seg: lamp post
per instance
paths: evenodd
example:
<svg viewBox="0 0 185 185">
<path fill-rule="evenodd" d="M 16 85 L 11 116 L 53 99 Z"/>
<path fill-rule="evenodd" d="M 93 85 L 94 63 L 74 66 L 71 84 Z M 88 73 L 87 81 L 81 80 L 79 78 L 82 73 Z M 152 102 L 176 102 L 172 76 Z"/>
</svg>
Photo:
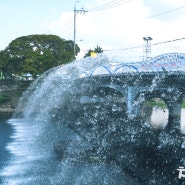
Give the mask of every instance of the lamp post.
<svg viewBox="0 0 185 185">
<path fill-rule="evenodd" d="M 76 14 L 77 12 L 76 7 L 76 3 L 80 1 L 76 1 L 74 4 L 74 58 L 76 55 Z"/>
<path fill-rule="evenodd" d="M 89 12 L 83 9 L 83 8 L 79 10 L 76 9 L 76 3 L 80 1 L 76 1 L 74 4 L 74 58 L 76 55 L 76 17 L 77 13 L 80 13 L 78 12 L 85 14 L 87 12 Z"/>
<path fill-rule="evenodd" d="M 143 37 L 143 39 L 145 43 L 144 49 L 144 53 L 143 60 L 145 61 L 149 61 L 147 60 L 151 58 L 149 55 L 150 52 L 151 54 L 151 42 L 152 38 L 150 37 Z"/>
</svg>

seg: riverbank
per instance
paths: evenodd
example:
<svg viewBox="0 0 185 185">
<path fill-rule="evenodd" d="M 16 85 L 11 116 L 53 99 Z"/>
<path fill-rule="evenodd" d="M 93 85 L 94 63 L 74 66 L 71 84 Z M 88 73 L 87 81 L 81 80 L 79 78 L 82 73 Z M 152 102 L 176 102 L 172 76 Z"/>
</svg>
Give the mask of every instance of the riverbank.
<svg viewBox="0 0 185 185">
<path fill-rule="evenodd" d="M 3 119 L 7 119 L 11 118 L 14 112 L 15 112 L 15 108 L 7 107 L 4 108 L 0 107 L 0 118 Z"/>
<path fill-rule="evenodd" d="M 16 109 L 19 100 L 23 93 L 28 87 L 29 86 L 31 81 L 4 81 L 0 80 L 0 119 L 7 119 L 11 118 Z"/>
</svg>

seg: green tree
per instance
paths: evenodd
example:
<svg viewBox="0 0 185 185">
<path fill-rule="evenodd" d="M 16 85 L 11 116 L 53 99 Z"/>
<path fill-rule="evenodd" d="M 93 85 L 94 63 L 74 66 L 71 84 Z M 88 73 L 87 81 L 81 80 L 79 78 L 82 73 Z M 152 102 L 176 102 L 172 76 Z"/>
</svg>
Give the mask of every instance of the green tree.
<svg viewBox="0 0 185 185">
<path fill-rule="evenodd" d="M 87 52 L 86 54 L 85 52 L 84 58 L 91 56 L 91 52 L 93 52 L 92 48 L 91 50 L 90 48 Z"/>
<path fill-rule="evenodd" d="M 84 58 L 91 56 L 91 52 L 100 53 L 104 52 L 103 51 L 103 49 L 99 46 L 98 45 L 93 49 L 95 50 L 89 49 L 85 55 L 84 54 Z"/>
<path fill-rule="evenodd" d="M 103 51 L 103 49 L 99 46 L 97 45 L 94 49 L 95 52 L 98 53 L 102 53 Z"/>
<path fill-rule="evenodd" d="M 74 46 L 74 42 L 70 40 L 66 40 L 59 37 L 55 35 L 31 35 L 20 37 L 14 40 L 10 43 L 6 49 L 0 52 L 0 68 L 3 72 L 11 74 L 21 75 L 29 72 L 33 75 L 41 74 L 47 70 L 51 68 L 59 65 L 68 63 L 75 59 L 73 47 Z M 76 44 L 76 51 L 77 53 L 81 50 Z"/>
</svg>

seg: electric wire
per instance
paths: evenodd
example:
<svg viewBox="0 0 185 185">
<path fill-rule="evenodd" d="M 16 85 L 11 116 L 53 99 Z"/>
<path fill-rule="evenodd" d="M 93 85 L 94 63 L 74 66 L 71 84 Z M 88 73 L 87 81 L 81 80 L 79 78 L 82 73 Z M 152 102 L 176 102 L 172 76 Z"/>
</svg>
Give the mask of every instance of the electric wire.
<svg viewBox="0 0 185 185">
<path fill-rule="evenodd" d="M 68 19 L 63 26 L 64 29 L 62 30 L 61 35 L 63 35 L 67 33 L 72 32 L 72 30 L 74 23 L 73 16 L 71 13 L 71 15 Z M 77 19 L 81 19 L 81 17 L 80 17 Z M 78 13 L 77 14 L 78 16 Z"/>
<path fill-rule="evenodd" d="M 66 29 L 62 30 L 61 35 L 66 35 L 67 37 L 71 37 L 71 35 L 73 31 L 74 21 L 73 20 L 73 16 L 70 16 L 69 20 L 68 18 L 68 22 L 67 20 L 65 25 L 63 25 L 63 29 L 64 28 Z M 85 15 L 80 13 L 78 14 L 79 13 L 76 14 L 77 16 L 80 15 L 78 18 L 78 20 L 79 22 L 81 18 L 82 19 L 81 15 Z M 77 28 L 76 31 L 77 32 L 78 32 Z"/>
<path fill-rule="evenodd" d="M 143 48 L 143 44 L 141 47 L 141 45 L 139 46 L 135 46 L 126 48 L 114 49 L 104 49 L 102 50 L 107 52 L 108 50 L 108 52 L 111 51 L 119 51 L 130 50 L 134 49 Z M 184 36 L 183 38 L 179 38 L 171 40 L 164 41 L 151 44 L 151 47 L 153 45 L 157 45 L 169 43 L 178 41 L 183 40 L 185 40 Z M 89 51 L 87 50 L 81 50 L 84 51 Z"/>
<path fill-rule="evenodd" d="M 72 32 L 73 22 L 69 22 L 67 27 L 63 26 L 63 28 L 66 28 L 62 30 L 61 34 L 63 35 L 67 33 Z"/>
<path fill-rule="evenodd" d="M 128 22 L 130 21 L 124 23 L 110 26 L 100 28 L 97 30 L 109 29 L 123 26 L 127 24 L 134 24 L 136 22 L 145 20 L 154 18 L 155 17 L 156 17 L 167 14 L 180 10 L 185 8 L 185 5 L 174 9 L 172 9 L 168 11 L 163 12 L 158 14 L 153 15 L 145 18 L 136 20 L 132 22 Z"/>
<path fill-rule="evenodd" d="M 92 11 L 97 11 L 102 9 L 103 7 L 103 9 L 110 6 L 115 5 L 113 4 L 118 3 L 121 1 L 119 0 L 115 0 L 113 1 L 112 1 L 108 3 L 102 5 L 88 10 L 89 12 Z M 117 1 L 118 1 L 118 2 L 117 3 Z"/>
<path fill-rule="evenodd" d="M 145 19 L 148 19 L 159 16 L 173 12 L 181 9 L 185 8 L 185 5 L 180 7 L 164 12 L 151 16 Z"/>
<path fill-rule="evenodd" d="M 120 6 L 133 0 L 115 0 L 113 1 L 112 1 L 103 5 L 90 9 L 87 9 L 88 13 L 89 12 L 101 11 L 106 10 L 117 7 L 118 6 Z"/>
<path fill-rule="evenodd" d="M 66 20 L 64 25 L 63 26 L 63 27 L 67 27 L 73 23 L 73 17 L 74 16 L 70 15 L 67 20 Z"/>
<path fill-rule="evenodd" d="M 152 46 L 153 45 L 157 45 L 169 43 L 178 41 L 183 40 L 185 40 L 185 38 L 180 38 L 176 39 L 170 40 L 154 43 L 150 45 Z M 142 46 L 137 46 L 126 48 L 117 49 L 107 50 L 103 50 L 106 51 L 120 51 L 123 50 L 121 51 L 126 50 L 130 50 L 134 49 L 143 48 L 143 44 Z"/>
<path fill-rule="evenodd" d="M 113 1 L 112 1 L 108 3 L 102 5 L 88 10 L 88 12 L 100 11 L 105 10 L 119 6 L 125 3 L 127 3 L 133 0 L 115 0 Z M 144 20 L 146 19 L 150 19 L 154 17 L 160 16 L 166 14 L 179 10 L 185 8 L 185 6 L 182 6 L 177 8 L 164 12 L 154 15 L 150 16 L 151 17 L 144 18 Z M 120 49 L 108 50 L 103 50 L 106 51 L 111 51 L 122 50 L 126 50 L 135 49 L 143 47 L 144 46 L 134 46 L 136 47 L 132 47 Z M 157 43 L 153 44 L 150 45 L 157 45 L 166 43 L 173 42 L 185 39 L 185 38 L 181 38 L 179 39 L 171 40 Z M 63 32 L 63 34 L 69 30 L 71 29 L 72 25 L 72 21 L 69 21 L 68 28 L 66 28 Z M 111 27 L 119 26 L 123 25 L 122 23 L 121 25 L 116 25 Z"/>
<path fill-rule="evenodd" d="M 180 38 L 176 39 L 165 41 L 152 44 L 150 45 L 155 45 L 164 44 L 172 42 L 181 41 L 179 40 L 184 40 L 185 38 Z"/>
</svg>

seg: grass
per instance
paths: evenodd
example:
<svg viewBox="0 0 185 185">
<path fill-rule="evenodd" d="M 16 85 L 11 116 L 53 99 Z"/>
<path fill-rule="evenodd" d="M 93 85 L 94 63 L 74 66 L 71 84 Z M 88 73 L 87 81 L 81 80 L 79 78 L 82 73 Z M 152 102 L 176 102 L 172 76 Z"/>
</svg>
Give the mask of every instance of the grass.
<svg viewBox="0 0 185 185">
<path fill-rule="evenodd" d="M 160 108 L 167 108 L 166 103 L 162 101 L 158 100 L 153 100 L 149 101 L 145 104 L 151 106 L 151 107 L 155 107 L 156 106 Z"/>
<path fill-rule="evenodd" d="M 160 108 L 167 108 L 167 106 L 165 102 L 161 100 L 154 100 L 156 99 L 149 101 L 146 102 L 146 105 L 148 105 L 152 107 L 156 106 Z M 184 108 L 185 108 L 185 100 L 184 100 L 181 107 Z"/>
</svg>

